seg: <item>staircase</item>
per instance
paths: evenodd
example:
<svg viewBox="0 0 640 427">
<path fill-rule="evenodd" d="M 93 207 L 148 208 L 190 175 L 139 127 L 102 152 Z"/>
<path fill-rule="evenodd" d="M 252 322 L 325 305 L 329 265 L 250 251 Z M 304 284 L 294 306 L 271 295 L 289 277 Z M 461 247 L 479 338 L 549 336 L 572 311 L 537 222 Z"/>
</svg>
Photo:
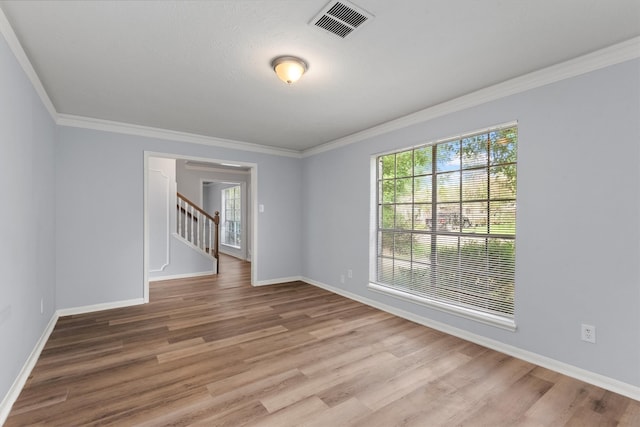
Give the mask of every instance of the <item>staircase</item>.
<svg viewBox="0 0 640 427">
<path fill-rule="evenodd" d="M 177 235 L 197 249 L 210 256 L 215 260 L 216 272 L 219 273 L 219 213 L 217 210 L 213 217 L 187 198 L 178 192 L 177 195 Z"/>
</svg>

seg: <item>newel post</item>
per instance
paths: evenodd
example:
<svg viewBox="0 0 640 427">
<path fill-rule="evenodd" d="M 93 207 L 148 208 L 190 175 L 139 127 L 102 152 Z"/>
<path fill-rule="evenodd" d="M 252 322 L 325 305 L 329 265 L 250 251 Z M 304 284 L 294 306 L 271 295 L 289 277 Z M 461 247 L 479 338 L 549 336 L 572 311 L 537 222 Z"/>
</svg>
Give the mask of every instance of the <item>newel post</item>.
<svg viewBox="0 0 640 427">
<path fill-rule="evenodd" d="M 215 211 L 213 221 L 215 225 L 214 246 L 214 256 L 216 260 L 217 268 L 216 270 L 218 274 L 220 269 L 219 254 L 219 224 L 220 220 L 219 211 Z"/>
</svg>

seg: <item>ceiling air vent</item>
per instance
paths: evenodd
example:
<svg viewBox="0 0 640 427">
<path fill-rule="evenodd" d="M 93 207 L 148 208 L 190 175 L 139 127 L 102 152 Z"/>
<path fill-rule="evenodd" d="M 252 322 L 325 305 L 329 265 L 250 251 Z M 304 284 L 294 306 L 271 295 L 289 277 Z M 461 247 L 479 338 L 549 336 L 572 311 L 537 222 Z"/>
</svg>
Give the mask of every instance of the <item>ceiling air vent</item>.
<svg viewBox="0 0 640 427">
<path fill-rule="evenodd" d="M 346 1 L 338 0 L 333 0 L 326 5 L 311 21 L 310 24 L 323 29 L 342 38 L 344 38 L 372 18 L 373 15 L 354 5 Z"/>
</svg>

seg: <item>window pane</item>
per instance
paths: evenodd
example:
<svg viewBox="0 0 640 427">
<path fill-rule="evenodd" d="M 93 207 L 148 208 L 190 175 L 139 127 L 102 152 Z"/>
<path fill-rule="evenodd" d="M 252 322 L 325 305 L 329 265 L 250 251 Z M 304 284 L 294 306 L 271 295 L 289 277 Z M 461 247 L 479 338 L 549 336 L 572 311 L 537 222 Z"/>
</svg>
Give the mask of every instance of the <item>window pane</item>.
<svg viewBox="0 0 640 427">
<path fill-rule="evenodd" d="M 414 204 L 413 207 L 414 230 L 431 230 L 432 213 L 432 209 L 431 204 Z"/>
<path fill-rule="evenodd" d="M 390 284 L 394 283 L 393 278 L 393 259 L 378 257 L 378 280 L 383 283 L 387 283 Z"/>
<path fill-rule="evenodd" d="M 394 236 L 392 232 L 384 232 L 384 231 L 379 234 L 380 250 L 380 254 L 388 257 L 392 257 L 394 252 Z"/>
<path fill-rule="evenodd" d="M 487 213 L 488 203 L 486 202 L 471 202 L 462 204 L 463 220 L 463 232 L 480 233 L 487 234 Z"/>
<path fill-rule="evenodd" d="M 410 289 L 414 293 L 425 295 L 427 295 L 433 292 L 433 288 L 430 283 L 431 279 L 431 265 L 417 262 L 412 262 L 412 281 Z"/>
<path fill-rule="evenodd" d="M 432 155 L 433 147 L 429 146 L 414 150 L 414 175 L 423 175 L 432 173 Z"/>
<path fill-rule="evenodd" d="M 400 153 L 396 154 L 396 177 L 409 177 L 413 175 L 413 150 Z"/>
<path fill-rule="evenodd" d="M 499 201 L 497 202 L 493 201 L 489 203 L 490 211 L 490 223 L 489 232 L 492 234 L 504 234 L 515 235 L 516 203 L 511 201 Z"/>
<path fill-rule="evenodd" d="M 488 174 L 487 169 L 482 169 L 462 171 L 462 194 L 463 200 L 482 200 L 487 198 L 488 192 L 487 193 L 488 185 Z"/>
<path fill-rule="evenodd" d="M 241 186 L 234 186 L 222 189 L 222 194 L 223 198 L 222 202 L 221 235 L 221 242 L 228 245 L 241 246 L 241 201 L 240 197 L 241 193 Z"/>
<path fill-rule="evenodd" d="M 460 141 L 454 141 L 446 143 L 437 144 L 437 172 L 460 170 Z"/>
<path fill-rule="evenodd" d="M 411 252 L 412 242 L 411 233 L 394 233 L 394 254 L 397 259 L 411 260 Z"/>
<path fill-rule="evenodd" d="M 460 204 L 458 203 L 447 203 L 443 204 L 437 204 L 437 231 L 453 231 L 459 228 Z"/>
<path fill-rule="evenodd" d="M 382 198 L 383 203 L 395 203 L 395 180 L 385 180 L 381 182 L 382 188 L 382 194 L 383 200 Z"/>
<path fill-rule="evenodd" d="M 432 236 L 428 234 L 415 234 L 413 237 L 413 260 L 425 264 L 429 264 L 431 260 L 431 242 Z"/>
<path fill-rule="evenodd" d="M 401 229 L 411 229 L 413 226 L 412 215 L 413 217 L 413 205 L 409 204 L 404 204 L 400 205 L 396 205 L 396 228 Z"/>
<path fill-rule="evenodd" d="M 436 241 L 437 244 L 436 249 L 436 259 L 437 265 L 452 268 L 457 268 L 459 264 L 458 242 L 459 238 L 456 236 L 437 236 Z"/>
<path fill-rule="evenodd" d="M 401 203 L 412 202 L 413 194 L 413 178 L 404 178 L 396 180 L 396 203 Z"/>
<path fill-rule="evenodd" d="M 414 202 L 418 203 L 425 202 L 432 202 L 432 176 L 430 175 L 428 176 L 423 176 L 414 178 Z"/>
<path fill-rule="evenodd" d="M 482 134 L 462 139 L 462 168 L 467 168 L 485 166 L 487 165 L 487 146 L 488 134 Z"/>
<path fill-rule="evenodd" d="M 385 179 L 387 179 L 395 177 L 395 154 L 390 154 L 392 155 L 382 156 L 380 159 L 381 171 L 379 175 L 380 176 Z"/>
<path fill-rule="evenodd" d="M 513 315 L 513 309 L 515 281 L 515 241 L 511 240 L 490 239 L 488 247 L 489 260 L 491 267 L 488 283 L 488 295 L 491 299 L 491 304 L 489 308 L 495 311 Z"/>
<path fill-rule="evenodd" d="M 503 166 L 492 167 L 490 170 L 491 199 L 515 199 L 516 191 L 516 165 L 505 165 Z"/>
<path fill-rule="evenodd" d="M 437 191 L 437 198 L 438 202 L 443 202 L 456 201 L 460 200 L 460 172 L 449 172 L 447 173 L 438 174 L 437 179 L 438 190 Z"/>
<path fill-rule="evenodd" d="M 381 217 L 382 215 L 381 222 L 381 228 L 387 229 L 391 229 L 395 227 L 395 205 L 382 205 L 380 211 Z"/>
<path fill-rule="evenodd" d="M 490 144 L 491 148 L 490 153 L 490 161 L 491 165 L 494 165 L 506 163 L 512 163 L 517 161 L 517 134 L 514 127 L 498 131 L 490 132 Z"/>
<path fill-rule="evenodd" d="M 394 284 L 395 284 L 405 290 L 411 290 L 412 276 L 411 263 L 408 261 L 400 261 L 396 259 L 394 263 Z"/>
</svg>

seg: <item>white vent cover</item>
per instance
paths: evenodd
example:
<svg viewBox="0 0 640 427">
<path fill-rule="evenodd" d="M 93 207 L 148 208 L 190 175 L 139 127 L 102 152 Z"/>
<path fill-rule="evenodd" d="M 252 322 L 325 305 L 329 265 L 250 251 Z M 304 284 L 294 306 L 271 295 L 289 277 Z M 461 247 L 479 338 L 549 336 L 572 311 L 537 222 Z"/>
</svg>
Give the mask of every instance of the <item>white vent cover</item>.
<svg viewBox="0 0 640 427">
<path fill-rule="evenodd" d="M 369 20 L 373 18 L 373 15 L 345 0 L 332 0 L 311 20 L 309 24 L 325 30 L 341 38 L 344 38 L 360 27 Z"/>
</svg>

